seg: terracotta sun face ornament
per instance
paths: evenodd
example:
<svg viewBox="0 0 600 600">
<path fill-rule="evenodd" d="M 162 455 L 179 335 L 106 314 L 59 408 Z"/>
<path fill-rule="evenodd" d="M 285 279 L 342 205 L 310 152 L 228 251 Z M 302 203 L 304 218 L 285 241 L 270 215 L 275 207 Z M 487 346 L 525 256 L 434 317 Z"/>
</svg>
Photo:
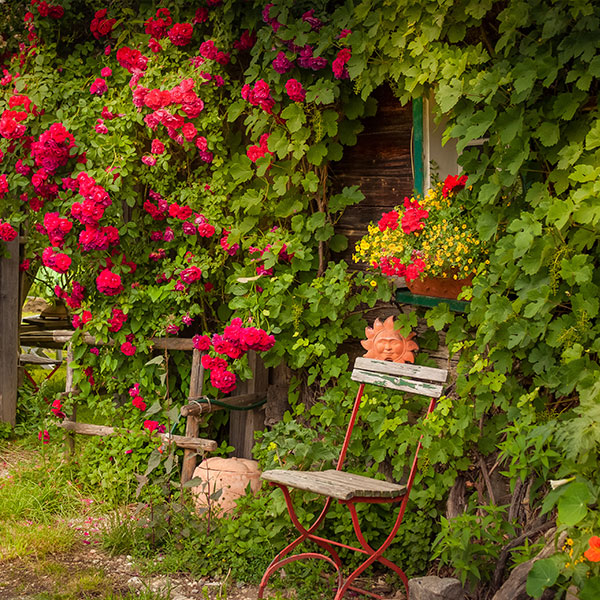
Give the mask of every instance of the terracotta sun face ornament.
<svg viewBox="0 0 600 600">
<path fill-rule="evenodd" d="M 402 363 L 414 363 L 414 351 L 418 349 L 418 345 L 411 339 L 416 335 L 412 331 L 405 339 L 394 327 L 394 319 L 391 315 L 383 323 L 378 317 L 375 321 L 372 328 L 368 327 L 364 330 L 368 339 L 361 341 L 361 345 L 368 351 L 363 357 L 374 359 Z"/>
</svg>

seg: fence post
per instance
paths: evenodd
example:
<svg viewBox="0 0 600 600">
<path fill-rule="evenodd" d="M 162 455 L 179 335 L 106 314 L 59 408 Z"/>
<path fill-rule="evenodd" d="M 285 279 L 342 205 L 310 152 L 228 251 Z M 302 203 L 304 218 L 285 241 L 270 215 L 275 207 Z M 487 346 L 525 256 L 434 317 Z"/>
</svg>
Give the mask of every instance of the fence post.
<svg viewBox="0 0 600 600">
<path fill-rule="evenodd" d="M 0 259 L 0 422 L 6 422 L 13 426 L 16 424 L 17 389 L 18 379 L 19 337 L 19 243 L 18 238 L 5 244 L 11 257 Z"/>
</svg>

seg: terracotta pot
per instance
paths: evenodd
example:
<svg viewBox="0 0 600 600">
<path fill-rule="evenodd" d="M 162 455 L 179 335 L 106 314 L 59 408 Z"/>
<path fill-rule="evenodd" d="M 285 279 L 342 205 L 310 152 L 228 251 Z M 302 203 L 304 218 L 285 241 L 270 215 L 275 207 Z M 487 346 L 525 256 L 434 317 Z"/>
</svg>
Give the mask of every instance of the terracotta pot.
<svg viewBox="0 0 600 600">
<path fill-rule="evenodd" d="M 256 493 L 260 487 L 260 478 L 261 472 L 258 468 L 258 463 L 252 460 L 239 458 L 230 458 L 212 457 L 202 461 L 195 470 L 193 476 L 202 479 L 202 484 L 192 488 L 195 499 L 197 509 L 215 508 L 222 513 L 231 512 L 236 506 L 235 501 L 245 494 L 249 483 L 252 493 Z M 222 492 L 216 500 L 209 497 L 220 490 Z"/>
<path fill-rule="evenodd" d="M 463 279 L 454 279 L 452 276 L 448 277 L 426 277 L 422 280 L 418 279 L 407 281 L 407 287 L 413 294 L 437 297 L 451 299 L 457 299 L 457 298 L 463 287 L 472 285 L 473 275 Z"/>
</svg>

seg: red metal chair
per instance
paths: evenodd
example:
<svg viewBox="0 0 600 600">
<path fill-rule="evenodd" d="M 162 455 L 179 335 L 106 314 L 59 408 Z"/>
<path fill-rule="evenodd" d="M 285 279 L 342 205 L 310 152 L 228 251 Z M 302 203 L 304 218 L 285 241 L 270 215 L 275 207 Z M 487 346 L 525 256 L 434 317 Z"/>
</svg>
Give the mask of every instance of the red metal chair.
<svg viewBox="0 0 600 600">
<path fill-rule="evenodd" d="M 431 414 L 443 389 L 440 383 L 446 382 L 447 370 L 362 358 L 357 358 L 351 379 L 360 383 L 336 469 L 317 472 L 306 472 L 287 470 L 270 470 L 263 473 L 262 478 L 282 490 L 291 519 L 300 535 L 274 558 L 262 578 L 258 598 L 262 598 L 268 580 L 276 570 L 293 561 L 311 558 L 321 559 L 332 565 L 337 573 L 337 589 L 335 600 L 341 600 L 349 589 L 382 600 L 380 595 L 352 585 L 356 578 L 375 562 L 379 562 L 399 575 L 405 587 L 408 599 L 408 579 L 401 568 L 383 556 L 400 528 L 417 469 L 417 461 L 422 440 L 417 445 L 407 482 L 403 484 L 392 483 L 341 471 L 354 426 L 356 422 L 365 383 L 430 397 L 430 403 L 424 418 Z M 361 529 L 356 508 L 357 503 L 379 504 L 384 503 L 399 503 L 396 519 L 385 541 L 377 548 L 373 548 L 366 539 Z M 356 537 L 361 547 L 356 547 L 322 537 L 315 533 L 323 521 L 334 500 L 348 507 Z M 326 497 L 323 509 L 312 525 L 305 527 L 300 523 L 293 505 L 290 488 L 313 492 Z M 342 563 L 335 546 L 362 553 L 367 558 L 351 574 L 344 578 Z M 312 541 L 325 552 L 305 552 L 290 554 L 298 545 L 306 541 Z"/>
</svg>

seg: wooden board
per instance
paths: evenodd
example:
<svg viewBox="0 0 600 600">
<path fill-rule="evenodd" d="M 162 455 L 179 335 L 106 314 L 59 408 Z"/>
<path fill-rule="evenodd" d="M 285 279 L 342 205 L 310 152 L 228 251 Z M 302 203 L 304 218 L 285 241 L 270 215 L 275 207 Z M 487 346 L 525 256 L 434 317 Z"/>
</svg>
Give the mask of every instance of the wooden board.
<svg viewBox="0 0 600 600">
<path fill-rule="evenodd" d="M 47 331 L 22 331 L 20 337 L 22 345 L 35 346 L 47 348 L 61 348 L 70 341 L 73 335 L 73 330 L 51 330 Z M 190 338 L 152 338 L 151 342 L 155 349 L 181 350 L 190 351 L 194 349 L 192 339 Z M 92 335 L 85 333 L 81 336 L 84 342 L 91 345 L 104 345 L 105 342 L 98 340 Z M 107 344 L 112 344 L 113 340 L 109 340 Z"/>
<path fill-rule="evenodd" d="M 215 441 L 189 436 L 182 436 L 163 433 L 165 434 L 156 434 L 167 444 L 173 443 L 180 447 L 197 451 L 213 451 L 217 449 L 217 444 Z M 119 434 L 114 427 L 82 423 L 66 420 L 57 425 L 65 430 L 84 435 L 106 436 Z"/>
<path fill-rule="evenodd" d="M 358 382 L 371 384 L 400 391 L 417 394 L 434 398 L 438 398 L 442 395 L 443 387 L 441 386 L 380 373 L 375 373 L 371 371 L 365 371 L 355 368 L 351 375 L 351 379 Z"/>
<path fill-rule="evenodd" d="M 333 186 L 333 193 L 338 193 L 346 186 L 358 185 L 366 198 L 359 204 L 349 207 L 335 224 L 335 232 L 347 236 L 349 243 L 347 250 L 336 255 L 336 259 L 342 258 L 355 267 L 365 269 L 365 264 L 356 265 L 351 258 L 356 242 L 366 233 L 369 222 L 379 220 L 383 212 L 388 212 L 395 206 L 402 203 L 403 198 L 412 194 L 414 184 L 413 179 L 411 153 L 412 104 L 402 105 L 388 86 L 382 86 L 373 93 L 378 102 L 378 107 L 375 115 L 364 120 L 364 130 L 358 136 L 358 143 L 354 146 L 345 148 L 342 160 L 331 165 L 331 179 Z"/>
<path fill-rule="evenodd" d="M 0 258 L 0 422 L 6 422 L 13 426 L 16 424 L 19 346 L 18 326 L 19 318 L 19 243 L 18 238 L 13 241 L 4 244 L 10 254 L 9 258 Z"/>
<path fill-rule="evenodd" d="M 266 471 L 260 476 L 263 480 L 314 493 L 325 496 L 329 496 L 341 500 L 349 500 L 355 497 L 382 498 L 396 498 L 402 496 L 407 486 L 378 480 L 364 476 L 331 469 L 318 472 L 307 472 L 287 470 L 274 470 Z"/>
<path fill-rule="evenodd" d="M 204 371 L 201 360 L 204 353 L 194 348 L 192 358 L 192 362 L 190 376 L 190 383 L 189 396 L 196 397 L 201 396 L 203 391 Z M 192 479 L 194 471 L 197 465 L 197 452 L 193 449 L 185 449 L 182 465 L 181 480 L 182 485 Z M 199 419 L 197 415 L 188 415 L 186 423 L 186 436 L 197 437 L 199 433 Z"/>
<path fill-rule="evenodd" d="M 430 381 L 433 381 L 442 383 L 446 381 L 448 373 L 446 369 L 440 369 L 407 363 L 398 363 L 387 361 L 369 359 L 362 357 L 358 357 L 355 362 L 355 368 L 362 370 L 386 374 L 408 377 Z"/>
<path fill-rule="evenodd" d="M 229 444 L 234 447 L 233 457 L 252 459 L 252 449 L 255 443 L 254 436 L 255 431 L 263 430 L 265 418 L 264 406 L 250 411 L 230 411 Z M 268 371 L 264 366 L 262 359 L 253 351 L 249 351 L 248 356 L 248 363 L 253 372 L 253 378 L 238 385 L 235 395 L 247 394 L 258 394 L 260 398 L 266 398 L 268 385 Z M 228 398 L 222 399 L 227 402 Z"/>
</svg>

